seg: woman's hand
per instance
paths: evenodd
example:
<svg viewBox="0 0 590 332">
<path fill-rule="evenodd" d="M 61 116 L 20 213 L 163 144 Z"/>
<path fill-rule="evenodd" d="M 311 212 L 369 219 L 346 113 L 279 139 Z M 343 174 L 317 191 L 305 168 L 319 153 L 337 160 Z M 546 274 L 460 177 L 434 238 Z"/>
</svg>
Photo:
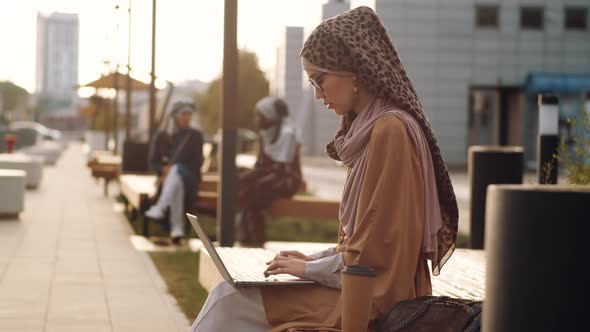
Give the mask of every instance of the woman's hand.
<svg viewBox="0 0 590 332">
<path fill-rule="evenodd" d="M 311 260 L 309 257 L 302 253 L 298 251 L 294 250 L 290 250 L 288 251 L 281 251 L 275 256 L 275 260 L 276 259 L 280 257 L 287 257 L 300 259 L 305 261 L 309 261 Z"/>
<path fill-rule="evenodd" d="M 279 254 L 271 261 L 267 262 L 268 268 L 264 272 L 265 278 L 271 275 L 282 274 L 289 274 L 298 277 L 303 278 L 305 271 L 305 260 L 297 257 L 291 256 L 282 256 Z M 297 253 L 305 257 L 305 254 Z"/>
<path fill-rule="evenodd" d="M 265 264 L 269 265 L 267 269 L 264 273 L 265 277 L 276 274 L 290 274 L 302 278 L 305 270 L 305 262 L 311 260 L 306 255 L 298 251 L 294 250 L 290 250 L 286 251 L 281 251 L 276 255 L 274 259 Z"/>
</svg>

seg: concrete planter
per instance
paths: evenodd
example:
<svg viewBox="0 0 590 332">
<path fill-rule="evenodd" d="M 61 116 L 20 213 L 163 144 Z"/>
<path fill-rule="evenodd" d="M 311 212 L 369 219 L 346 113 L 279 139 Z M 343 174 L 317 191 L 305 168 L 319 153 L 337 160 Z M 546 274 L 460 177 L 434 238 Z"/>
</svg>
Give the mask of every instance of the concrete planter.
<svg viewBox="0 0 590 332">
<path fill-rule="evenodd" d="M 490 185 L 487 194 L 486 220 L 487 280 L 483 322 L 485 331 L 576 331 L 578 327 L 587 325 L 586 318 L 587 299 L 584 295 L 587 287 L 588 233 L 590 226 L 590 186 L 544 185 Z"/>
</svg>

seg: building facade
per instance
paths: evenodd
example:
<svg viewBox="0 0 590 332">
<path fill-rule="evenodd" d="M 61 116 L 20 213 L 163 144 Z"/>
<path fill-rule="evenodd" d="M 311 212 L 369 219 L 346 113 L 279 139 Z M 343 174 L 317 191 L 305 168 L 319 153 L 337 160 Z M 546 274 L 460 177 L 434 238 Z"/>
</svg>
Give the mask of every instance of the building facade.
<svg viewBox="0 0 590 332">
<path fill-rule="evenodd" d="M 54 13 L 47 15 L 38 13 L 37 20 L 36 68 L 36 92 L 38 95 L 68 100 L 73 100 L 77 97 L 78 73 L 79 45 L 79 22 L 77 14 Z"/>
<path fill-rule="evenodd" d="M 590 34 L 588 13 L 590 9 L 590 2 L 585 0 L 376 0 L 374 1 L 354 1 L 352 6 L 367 5 L 375 9 L 381 18 L 415 87 L 437 136 L 443 154 L 448 164 L 462 166 L 466 164 L 468 145 L 521 145 L 525 147 L 525 158 L 529 167 L 534 167 L 538 121 L 537 93 L 555 92 L 560 95 L 560 123 L 565 136 L 568 131 L 566 118 L 578 117 L 583 108 L 584 96 L 590 88 Z"/>
<path fill-rule="evenodd" d="M 302 96 L 302 89 L 303 75 L 299 55 L 303 42 L 303 27 L 295 27 L 289 26 L 283 30 L 280 38 L 281 42 L 277 50 L 277 60 L 275 70 L 275 75 L 271 89 L 272 94 L 282 98 L 286 101 L 290 111 L 290 120 L 296 123 L 298 114 L 302 106 L 301 100 Z"/>
</svg>

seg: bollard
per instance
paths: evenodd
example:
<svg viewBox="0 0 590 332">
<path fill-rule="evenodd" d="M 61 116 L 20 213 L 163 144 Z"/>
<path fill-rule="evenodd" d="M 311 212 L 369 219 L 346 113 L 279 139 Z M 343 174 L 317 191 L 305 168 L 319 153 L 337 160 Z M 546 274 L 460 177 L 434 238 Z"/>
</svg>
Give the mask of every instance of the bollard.
<svg viewBox="0 0 590 332">
<path fill-rule="evenodd" d="M 13 153 L 16 141 L 16 135 L 10 134 L 6 134 L 4 137 L 5 142 L 7 147 L 7 153 Z"/>
<path fill-rule="evenodd" d="M 554 185 L 491 185 L 488 189 L 488 204 L 486 210 L 486 243 L 487 257 L 486 290 L 483 313 L 483 332 L 542 331 L 579 331 L 581 326 L 587 326 L 588 299 L 585 295 L 587 287 L 588 225 L 590 218 L 590 186 Z"/>
<path fill-rule="evenodd" d="M 485 226 L 486 191 L 489 184 L 521 184 L 523 176 L 523 148 L 516 146 L 470 146 L 468 154 L 468 170 L 471 196 L 470 201 L 470 247 L 473 249 L 484 249 Z"/>
<path fill-rule="evenodd" d="M 538 163 L 537 168 L 538 180 L 539 184 L 557 184 L 558 162 L 553 156 L 557 153 L 557 149 L 559 145 L 558 127 L 559 117 L 558 104 L 559 106 L 559 100 L 557 96 L 549 94 L 539 94 L 538 100 L 539 110 L 539 127 L 537 151 L 537 157 Z"/>
</svg>

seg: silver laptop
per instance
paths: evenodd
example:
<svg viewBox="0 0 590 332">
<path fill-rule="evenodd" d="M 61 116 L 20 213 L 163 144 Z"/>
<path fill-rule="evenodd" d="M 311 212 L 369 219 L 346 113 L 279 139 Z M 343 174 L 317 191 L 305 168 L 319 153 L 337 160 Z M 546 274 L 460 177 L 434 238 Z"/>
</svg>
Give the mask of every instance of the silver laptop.
<svg viewBox="0 0 590 332">
<path fill-rule="evenodd" d="M 276 275 L 264 277 L 263 273 L 267 267 L 266 263 L 275 257 L 276 253 L 271 250 L 260 248 L 240 248 L 214 247 L 212 243 L 201 226 L 196 216 L 187 213 L 186 215 L 191 223 L 197 234 L 221 275 L 228 282 L 237 287 L 254 287 L 289 284 L 310 284 L 315 282 L 311 280 L 307 280 L 289 275 Z"/>
</svg>

